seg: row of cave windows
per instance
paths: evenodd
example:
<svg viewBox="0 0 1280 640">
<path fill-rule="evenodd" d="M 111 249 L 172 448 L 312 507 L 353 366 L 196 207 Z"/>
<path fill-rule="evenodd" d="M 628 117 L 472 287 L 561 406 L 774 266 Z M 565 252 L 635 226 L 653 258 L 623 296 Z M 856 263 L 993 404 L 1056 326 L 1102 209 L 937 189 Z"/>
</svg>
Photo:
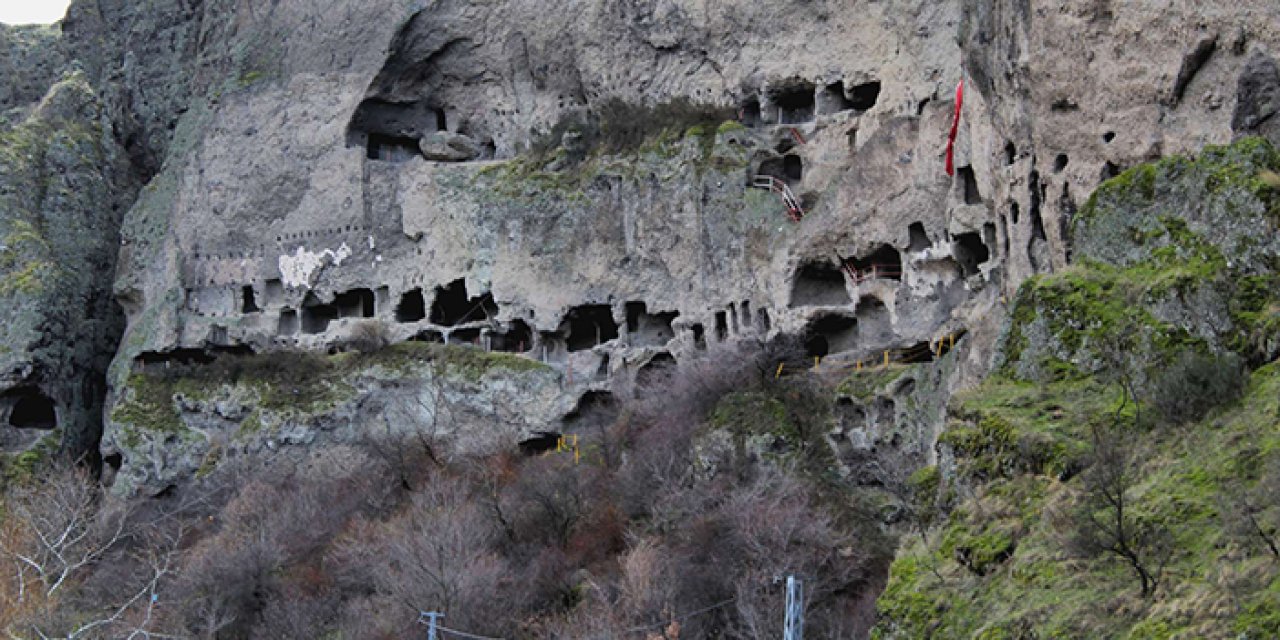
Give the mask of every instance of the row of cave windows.
<svg viewBox="0 0 1280 640">
<path fill-rule="evenodd" d="M 782 124 L 799 124 L 813 121 L 817 115 L 827 115 L 851 110 L 866 111 L 874 107 L 881 92 L 881 82 L 875 81 L 859 84 L 847 89 L 843 81 L 822 86 L 806 81 L 793 81 L 768 92 L 769 113 L 763 112 L 761 101 L 756 98 L 749 99 L 742 105 L 741 116 L 742 123 L 748 126 L 756 126 L 767 123 Z"/>
<path fill-rule="evenodd" d="M 423 154 L 418 143 L 423 136 L 449 130 L 445 109 L 421 103 L 399 103 L 372 98 L 359 105 L 348 130 L 348 145 L 364 145 L 367 159 L 391 162 L 403 162 Z M 774 88 L 766 94 L 769 112 L 765 114 L 760 98 L 749 98 L 741 104 L 739 118 L 744 125 L 753 127 L 768 123 L 779 124 L 799 124 L 813 121 L 819 115 L 828 115 L 850 110 L 864 112 L 874 107 L 880 95 L 882 86 L 879 81 L 871 81 L 846 88 L 843 81 L 820 86 L 809 81 L 793 80 Z M 493 156 L 492 144 L 488 143 L 487 156 Z"/>
<path fill-rule="evenodd" d="M 792 306 L 838 306 L 851 303 L 846 285 L 851 271 L 862 277 L 866 274 L 873 278 L 900 281 L 903 274 L 901 252 L 889 244 L 882 244 L 868 255 L 840 260 L 840 264 L 825 262 L 812 262 L 801 265 L 794 278 L 791 300 Z M 980 265 L 991 259 L 988 245 L 995 241 L 995 227 L 987 224 L 982 235 L 976 232 L 958 234 L 952 237 L 952 254 L 963 278 L 980 273 Z M 930 248 L 932 244 L 920 222 L 909 225 L 909 251 L 918 252 Z"/>
<path fill-rule="evenodd" d="M 499 311 L 491 293 L 469 298 L 464 280 L 460 279 L 437 289 L 429 314 L 423 292 L 419 287 L 404 293 L 394 311 L 394 319 L 402 324 L 427 320 L 435 326 L 448 327 L 495 318 Z M 317 334 L 325 332 L 332 321 L 344 318 L 372 318 L 376 316 L 377 298 L 383 297 L 368 289 L 354 289 L 336 295 L 332 303 L 323 303 L 310 293 L 299 310 L 285 308 L 280 315 L 278 333 L 282 335 Z M 619 330 L 610 305 L 586 305 L 572 308 L 566 316 L 561 331 L 569 351 L 585 350 L 617 338 Z M 677 312 L 649 313 L 644 302 L 628 302 L 624 305 L 628 333 L 644 346 L 662 346 L 674 337 L 672 323 L 678 316 Z M 532 332 L 527 323 L 516 319 L 507 333 L 494 336 L 496 350 L 524 351 L 533 346 Z M 259 312 L 252 285 L 242 288 L 242 311 L 249 313 Z M 717 314 L 717 334 L 724 340 L 729 330 L 730 319 L 723 313 Z M 479 328 L 469 332 L 462 329 L 454 334 L 461 342 L 479 338 Z M 749 303 L 743 302 L 743 323 L 749 322 Z M 768 323 L 767 313 L 760 309 L 762 322 Z M 735 312 L 732 325 L 737 329 L 738 316 Z M 551 341 L 555 333 L 544 337 Z M 694 334 L 701 335 L 700 325 Z"/>
</svg>

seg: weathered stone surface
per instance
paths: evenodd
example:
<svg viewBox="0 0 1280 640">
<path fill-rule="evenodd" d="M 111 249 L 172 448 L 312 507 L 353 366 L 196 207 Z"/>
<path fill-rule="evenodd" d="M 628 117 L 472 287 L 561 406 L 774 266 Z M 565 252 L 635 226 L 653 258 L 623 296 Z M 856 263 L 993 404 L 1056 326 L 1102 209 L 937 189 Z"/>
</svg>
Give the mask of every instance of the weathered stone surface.
<svg viewBox="0 0 1280 640">
<path fill-rule="evenodd" d="M 1027 276 L 1061 269 L 1069 262 L 1071 218 L 1101 180 L 1147 159 L 1229 140 L 1241 130 L 1234 120 L 1267 123 L 1266 74 L 1250 61 L 1280 50 L 1280 9 L 1267 0 L 1206 7 L 1192 2 L 1068 3 L 892 1 L 851 6 L 840 2 L 729 3 L 572 1 L 552 11 L 530 0 L 402 2 L 277 3 L 268 9 L 240 2 L 74 2 L 64 26 L 63 48 L 97 88 L 134 175 L 150 180 L 125 218 L 114 291 L 129 320 L 111 375 L 114 403 L 139 359 L 187 350 L 322 351 L 345 344 L 360 321 L 379 320 L 393 342 L 417 336 L 518 351 L 562 369 L 576 386 L 623 384 L 658 353 L 687 359 L 708 342 L 804 333 L 839 361 L 969 330 L 954 375 L 970 382 L 985 369 L 1007 298 Z M 942 173 L 942 145 L 951 122 L 953 87 L 969 79 L 952 179 Z M 740 122 L 683 124 L 661 106 L 682 99 L 737 116 Z M 752 186 L 758 173 L 779 178 L 802 201 L 806 216 L 792 224 L 778 195 Z M 835 304 L 796 301 L 795 293 L 825 287 Z M 616 104 L 632 105 L 625 122 L 608 120 Z M 637 144 L 617 144 L 634 128 L 650 132 Z M 842 260 L 874 277 L 839 275 Z M 124 467 L 147 464 L 125 453 Z"/>
<path fill-rule="evenodd" d="M 133 190 L 123 152 L 113 138 L 104 107 L 83 74 L 74 73 L 57 82 L 30 115 L 10 130 L 0 129 L 0 295 L 0 415 L 6 429 L 49 422 L 41 417 L 27 423 L 29 403 L 52 403 L 53 421 L 62 429 L 64 446 L 74 455 L 95 453 L 101 426 L 102 399 L 106 390 L 105 371 L 117 347 L 124 320 L 105 283 L 116 264 L 118 226 Z"/>
<path fill-rule="evenodd" d="M 420 143 L 420 148 L 426 160 L 431 161 L 458 162 L 469 161 L 477 158 L 481 152 L 479 146 L 467 136 L 445 132 L 440 132 L 424 137 Z"/>
<path fill-rule="evenodd" d="M 1232 120 L 1232 128 L 1241 134 L 1255 133 L 1270 134 L 1271 139 L 1280 143 L 1280 139 L 1273 134 L 1280 132 L 1280 126 L 1275 126 L 1275 116 L 1280 110 L 1280 68 L 1273 57 L 1258 53 L 1252 56 L 1241 72 L 1237 88 L 1237 105 Z"/>
</svg>

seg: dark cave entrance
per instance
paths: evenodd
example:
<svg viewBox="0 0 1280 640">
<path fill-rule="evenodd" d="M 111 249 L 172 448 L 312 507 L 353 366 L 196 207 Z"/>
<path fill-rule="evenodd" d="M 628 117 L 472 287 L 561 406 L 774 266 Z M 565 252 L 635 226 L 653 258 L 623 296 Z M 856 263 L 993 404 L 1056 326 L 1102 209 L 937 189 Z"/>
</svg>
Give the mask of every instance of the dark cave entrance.
<svg viewBox="0 0 1280 640">
<path fill-rule="evenodd" d="M 791 306 L 840 306 L 852 302 L 846 287 L 846 278 L 844 273 L 838 266 L 827 263 L 805 263 L 798 271 L 793 282 L 791 297 Z"/>
<path fill-rule="evenodd" d="M 277 331 L 278 335 L 287 336 L 296 335 L 300 330 L 300 324 L 297 312 L 295 310 L 285 309 L 280 314 Z"/>
<path fill-rule="evenodd" d="M 896 280 L 901 280 L 902 274 L 902 266 L 900 252 L 892 246 L 887 244 L 882 244 L 870 254 L 861 258 L 855 258 L 850 261 L 851 266 L 857 271 L 860 282 L 865 280 L 882 278 Z"/>
<path fill-rule="evenodd" d="M 871 81 L 863 84 L 856 85 L 848 92 L 849 96 L 848 103 L 851 108 L 860 111 L 865 111 L 869 110 L 875 106 L 881 93 L 882 85 L 880 81 Z"/>
<path fill-rule="evenodd" d="M 250 285 L 246 285 L 242 287 L 242 306 L 241 311 L 245 314 L 261 312 L 261 308 L 257 305 L 255 297 L 254 288 Z"/>
<path fill-rule="evenodd" d="M 338 311 L 338 318 L 372 318 L 375 314 L 375 296 L 373 291 L 368 289 L 356 289 L 336 295 L 335 304 Z"/>
<path fill-rule="evenodd" d="M 617 338 L 619 328 L 612 315 L 612 308 L 607 305 L 584 305 L 572 309 L 568 312 L 562 325 L 562 331 L 567 328 L 566 344 L 569 352 L 588 350 L 596 346 Z"/>
<path fill-rule="evenodd" d="M 426 316 L 425 301 L 421 288 L 416 288 L 402 294 L 400 301 L 395 310 L 395 318 L 397 322 L 406 323 L 417 322 L 423 320 Z"/>
<path fill-rule="evenodd" d="M 779 115 L 778 124 L 797 124 L 809 122 L 814 120 L 816 111 L 815 98 L 815 85 L 809 82 L 793 80 L 774 89 L 771 93 L 772 102 L 777 106 Z"/>
<path fill-rule="evenodd" d="M 926 250 L 932 247 L 932 242 L 929 238 L 921 222 L 915 222 L 908 226 L 909 242 L 908 250 L 912 252 L 918 252 Z"/>
<path fill-rule="evenodd" d="M 8 420 L 10 426 L 20 429 L 30 429 L 51 430 L 57 427 L 56 409 L 53 400 L 41 392 L 35 389 L 22 389 L 10 392 L 9 396 L 13 403 Z"/>
<path fill-rule="evenodd" d="M 851 350 L 856 347 L 858 339 L 858 322 L 855 318 L 844 315 L 837 315 L 833 314 L 820 316 L 811 322 L 805 332 L 804 346 L 808 357 L 822 357 L 832 354 Z"/>
<path fill-rule="evenodd" d="M 645 302 L 627 302 L 625 306 L 627 330 L 632 346 L 665 346 L 675 335 L 672 325 L 673 321 L 679 316 L 679 312 L 669 312 L 649 313 Z"/>
<path fill-rule="evenodd" d="M 491 350 L 512 353 L 525 353 L 533 348 L 532 330 L 528 324 L 522 320 L 517 319 L 511 322 L 506 332 L 491 334 Z"/>
<path fill-rule="evenodd" d="M 989 261 L 990 253 L 987 245 L 983 243 L 981 236 L 976 231 L 955 235 L 953 245 L 953 253 L 962 270 L 962 274 L 966 277 L 980 273 L 979 265 Z"/>
<path fill-rule="evenodd" d="M 444 326 L 452 326 L 469 322 L 483 321 L 495 317 L 499 310 L 490 292 L 474 298 L 468 298 L 464 279 L 458 279 L 443 287 L 437 287 L 436 296 L 431 309 L 430 320 L 433 324 Z"/>
<path fill-rule="evenodd" d="M 338 319 L 338 311 L 335 305 L 322 303 L 314 294 L 308 294 L 303 304 L 301 325 L 303 333 L 312 334 L 317 334 L 325 332 L 332 321 Z"/>
</svg>

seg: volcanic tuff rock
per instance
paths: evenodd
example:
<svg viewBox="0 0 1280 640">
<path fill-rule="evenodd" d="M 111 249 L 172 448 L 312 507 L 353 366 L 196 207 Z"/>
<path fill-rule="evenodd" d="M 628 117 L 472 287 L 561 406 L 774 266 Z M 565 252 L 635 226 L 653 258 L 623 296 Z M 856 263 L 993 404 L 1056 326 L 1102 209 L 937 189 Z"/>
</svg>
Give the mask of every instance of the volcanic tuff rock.
<svg viewBox="0 0 1280 640">
<path fill-rule="evenodd" d="M 795 333 L 807 337 L 811 352 L 852 360 L 961 333 L 958 367 L 937 388 L 968 384 L 986 370 L 1007 297 L 1030 275 L 1060 269 L 1070 259 L 1070 220 L 1094 186 L 1141 161 L 1256 132 L 1273 136 L 1280 9 L 1265 0 L 1211 6 L 1190 2 L 1001 1 L 743 2 L 572 0 L 549 12 L 541 1 L 363 1 L 252 3 L 74 2 L 58 48 L 19 81 L 4 75 L 0 107 L 25 110 L 69 63 L 84 71 L 77 85 L 97 96 L 109 136 L 92 166 L 111 187 L 90 202 L 133 201 L 133 184 L 148 183 L 122 220 L 114 293 L 129 320 L 112 368 L 103 449 L 135 487 L 155 491 L 194 469 L 214 443 L 202 437 L 174 438 L 164 429 L 146 437 L 119 417 L 147 367 L 184 366 L 211 353 L 343 350 L 368 322 L 381 322 L 388 339 L 464 342 L 542 360 L 559 373 L 567 408 L 587 388 L 623 388 L 640 370 L 691 357 L 706 343 Z M 941 170 L 955 82 L 969 79 L 953 180 Z M 803 221 L 792 224 L 778 195 L 752 187 L 759 173 L 787 183 L 806 209 Z M 648 116 L 681 129 L 621 146 L 614 113 L 639 128 Z M 941 411 L 911 418 L 915 456 L 929 458 Z M 675 116 L 680 101 L 721 108 L 732 122 L 684 123 Z M 110 261 L 71 252 L 60 261 L 97 264 L 90 287 L 104 300 Z M 512 428 L 511 439 L 563 428 L 552 412 Z M 209 419 L 208 407 L 169 399 L 188 427 Z M 114 220 L 103 214 L 103 228 L 76 237 L 115 246 Z M 857 426 L 833 434 L 838 451 L 870 437 Z M 40 181 L 4 176 L 7 193 L 28 193 Z M 45 386 L 63 416 L 82 401 Z M 50 48 L 10 45 L 7 65 Z M 89 367 L 49 378 L 75 387 Z M 845 261 L 871 278 L 854 283 L 840 271 Z M 76 423 L 79 442 L 96 437 L 93 425 Z M 347 426 L 350 415 L 317 419 Z M 180 463 L 159 465 L 168 450 Z"/>
</svg>

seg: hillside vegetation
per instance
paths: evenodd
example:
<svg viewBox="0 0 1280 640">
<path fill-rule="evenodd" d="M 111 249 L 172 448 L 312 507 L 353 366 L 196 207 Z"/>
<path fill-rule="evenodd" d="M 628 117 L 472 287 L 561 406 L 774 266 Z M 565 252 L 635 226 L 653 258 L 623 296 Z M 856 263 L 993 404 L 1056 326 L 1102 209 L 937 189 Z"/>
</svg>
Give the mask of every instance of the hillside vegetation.
<svg viewBox="0 0 1280 640">
<path fill-rule="evenodd" d="M 1280 154 L 1262 140 L 1247 139 L 1228 147 L 1206 149 L 1199 158 L 1172 158 L 1133 169 L 1103 185 L 1075 219 L 1076 265 L 1060 273 L 1033 278 L 1020 287 L 996 371 L 980 386 L 952 399 L 947 430 L 940 436 L 938 480 L 919 495 L 919 507 L 937 522 L 905 538 L 879 606 L 881 619 L 875 638 L 1272 638 L 1280 635 L 1280 346 L 1280 255 L 1275 242 L 1280 216 Z"/>
</svg>

